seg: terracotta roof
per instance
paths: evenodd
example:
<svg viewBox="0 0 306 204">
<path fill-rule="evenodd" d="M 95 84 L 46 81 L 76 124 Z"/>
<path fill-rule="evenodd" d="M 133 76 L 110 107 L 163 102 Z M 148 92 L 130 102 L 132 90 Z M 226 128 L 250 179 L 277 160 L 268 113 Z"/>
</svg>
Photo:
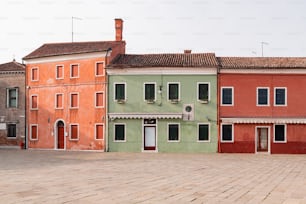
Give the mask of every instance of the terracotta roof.
<svg viewBox="0 0 306 204">
<path fill-rule="evenodd" d="M 122 54 L 117 56 L 110 64 L 107 68 L 124 68 L 131 67 L 135 68 L 146 67 L 206 67 L 208 66 L 213 67 L 217 67 L 218 63 L 214 53 L 195 53 L 193 54 L 148 54 L 136 55 Z"/>
<path fill-rule="evenodd" d="M 23 58 L 24 60 L 29 59 L 45 57 L 56 56 L 64 55 L 77 54 L 85 53 L 98 52 L 105 51 L 111 48 L 125 44 L 125 41 L 95 41 L 91 42 L 83 42 L 55 43 L 51 43 L 45 44 L 40 47 L 29 54 Z"/>
<path fill-rule="evenodd" d="M 263 69 L 270 68 L 274 69 L 279 68 L 306 68 L 306 58 L 304 57 L 217 57 L 217 59 L 221 68 L 231 68 L 235 69 L 242 68 L 250 68 Z"/>
<path fill-rule="evenodd" d="M 12 62 L 1 64 L 0 65 L 0 71 L 25 71 L 25 65 L 19 63 L 15 61 L 12 61 Z"/>
</svg>

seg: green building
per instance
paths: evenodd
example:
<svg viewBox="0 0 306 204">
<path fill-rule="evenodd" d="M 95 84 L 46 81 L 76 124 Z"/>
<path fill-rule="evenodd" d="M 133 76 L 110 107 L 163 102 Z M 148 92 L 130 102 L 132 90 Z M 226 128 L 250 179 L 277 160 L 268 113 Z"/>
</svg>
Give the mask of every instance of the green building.
<svg viewBox="0 0 306 204">
<path fill-rule="evenodd" d="M 144 152 L 148 151 L 163 152 L 217 152 L 218 140 L 217 117 L 217 75 L 218 63 L 213 53 L 201 53 L 197 54 L 185 53 L 183 54 L 157 54 L 135 55 L 118 55 L 107 68 L 108 82 L 108 131 L 107 135 L 108 151 L 115 152 Z"/>
</svg>

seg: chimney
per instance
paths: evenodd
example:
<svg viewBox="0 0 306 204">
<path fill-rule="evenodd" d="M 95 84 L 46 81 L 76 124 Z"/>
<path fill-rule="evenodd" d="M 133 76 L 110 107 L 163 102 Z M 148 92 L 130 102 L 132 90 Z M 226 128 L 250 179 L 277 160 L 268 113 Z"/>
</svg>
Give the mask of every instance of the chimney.
<svg viewBox="0 0 306 204">
<path fill-rule="evenodd" d="M 184 54 L 191 54 L 192 50 L 184 50 Z"/>
<path fill-rule="evenodd" d="M 115 39 L 116 37 L 116 41 L 122 41 L 122 37 L 123 25 L 123 20 L 121 19 L 115 19 L 115 24 L 116 34 Z"/>
</svg>

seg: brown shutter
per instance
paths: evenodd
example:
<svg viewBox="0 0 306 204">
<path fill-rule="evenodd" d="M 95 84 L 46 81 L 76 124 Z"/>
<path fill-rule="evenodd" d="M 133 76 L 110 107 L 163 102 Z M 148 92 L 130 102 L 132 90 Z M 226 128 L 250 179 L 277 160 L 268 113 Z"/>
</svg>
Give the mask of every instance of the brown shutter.
<svg viewBox="0 0 306 204">
<path fill-rule="evenodd" d="M 57 66 L 57 78 L 63 78 L 63 66 Z"/>
<path fill-rule="evenodd" d="M 79 72 L 78 67 L 78 65 L 72 65 L 71 68 L 71 77 L 78 77 L 79 75 L 78 70 Z"/>
<path fill-rule="evenodd" d="M 78 139 L 78 125 L 71 125 L 71 139 Z"/>
<path fill-rule="evenodd" d="M 37 139 L 37 126 L 31 126 L 31 138 L 33 139 Z"/>
<path fill-rule="evenodd" d="M 96 106 L 99 107 L 103 106 L 103 93 L 96 93 Z"/>
<path fill-rule="evenodd" d="M 71 94 L 71 107 L 78 107 L 78 94 Z"/>
<path fill-rule="evenodd" d="M 38 80 L 38 69 L 37 68 L 33 68 L 32 71 L 32 80 Z"/>
<path fill-rule="evenodd" d="M 35 96 L 32 96 L 32 107 L 30 108 L 35 109 L 37 109 L 38 108 L 37 99 L 39 97 Z"/>
<path fill-rule="evenodd" d="M 96 74 L 97 76 L 102 75 L 103 75 L 104 67 L 103 68 L 103 63 L 97 63 L 96 66 Z"/>
<path fill-rule="evenodd" d="M 56 97 L 56 108 L 62 108 L 63 106 L 62 99 L 63 101 L 63 95 L 61 94 L 57 94 Z"/>
<path fill-rule="evenodd" d="M 96 139 L 103 139 L 103 125 L 96 125 Z"/>
</svg>

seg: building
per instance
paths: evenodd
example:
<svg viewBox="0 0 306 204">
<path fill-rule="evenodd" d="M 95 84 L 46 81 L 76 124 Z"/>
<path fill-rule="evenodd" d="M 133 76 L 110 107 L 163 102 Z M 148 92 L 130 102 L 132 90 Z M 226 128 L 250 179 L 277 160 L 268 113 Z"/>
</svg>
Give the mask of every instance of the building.
<svg viewBox="0 0 306 204">
<path fill-rule="evenodd" d="M 220 135 L 219 152 L 232 153 L 257 153 L 261 152 L 272 153 L 306 153 L 306 105 L 303 99 L 306 92 L 306 58 L 281 58 L 265 57 L 261 58 L 223 57 L 217 57 L 221 67 L 219 75 L 219 109 Z"/>
<path fill-rule="evenodd" d="M 24 144 L 25 136 L 25 65 L 18 63 L 14 60 L 14 61 L 4 64 L 0 64 L 0 109 L 0 146 L 18 146 Z"/>
<path fill-rule="evenodd" d="M 122 39 L 123 21 L 120 19 L 115 19 L 116 41 L 80 42 L 58 43 L 45 44 L 40 47 L 29 54 L 23 59 L 26 65 L 27 79 L 26 77 L 27 107 L 28 148 L 48 149 L 81 150 L 105 150 L 105 139 L 106 96 L 106 76 L 104 68 L 116 55 L 125 53 L 125 43 Z"/>
<path fill-rule="evenodd" d="M 140 152 L 217 152 L 218 136 L 217 129 L 217 75 L 218 63 L 214 54 L 208 53 L 191 54 L 191 51 L 185 51 L 185 54 L 155 54 L 133 55 L 118 55 L 107 68 L 108 82 L 108 143 L 109 151 Z"/>
</svg>

